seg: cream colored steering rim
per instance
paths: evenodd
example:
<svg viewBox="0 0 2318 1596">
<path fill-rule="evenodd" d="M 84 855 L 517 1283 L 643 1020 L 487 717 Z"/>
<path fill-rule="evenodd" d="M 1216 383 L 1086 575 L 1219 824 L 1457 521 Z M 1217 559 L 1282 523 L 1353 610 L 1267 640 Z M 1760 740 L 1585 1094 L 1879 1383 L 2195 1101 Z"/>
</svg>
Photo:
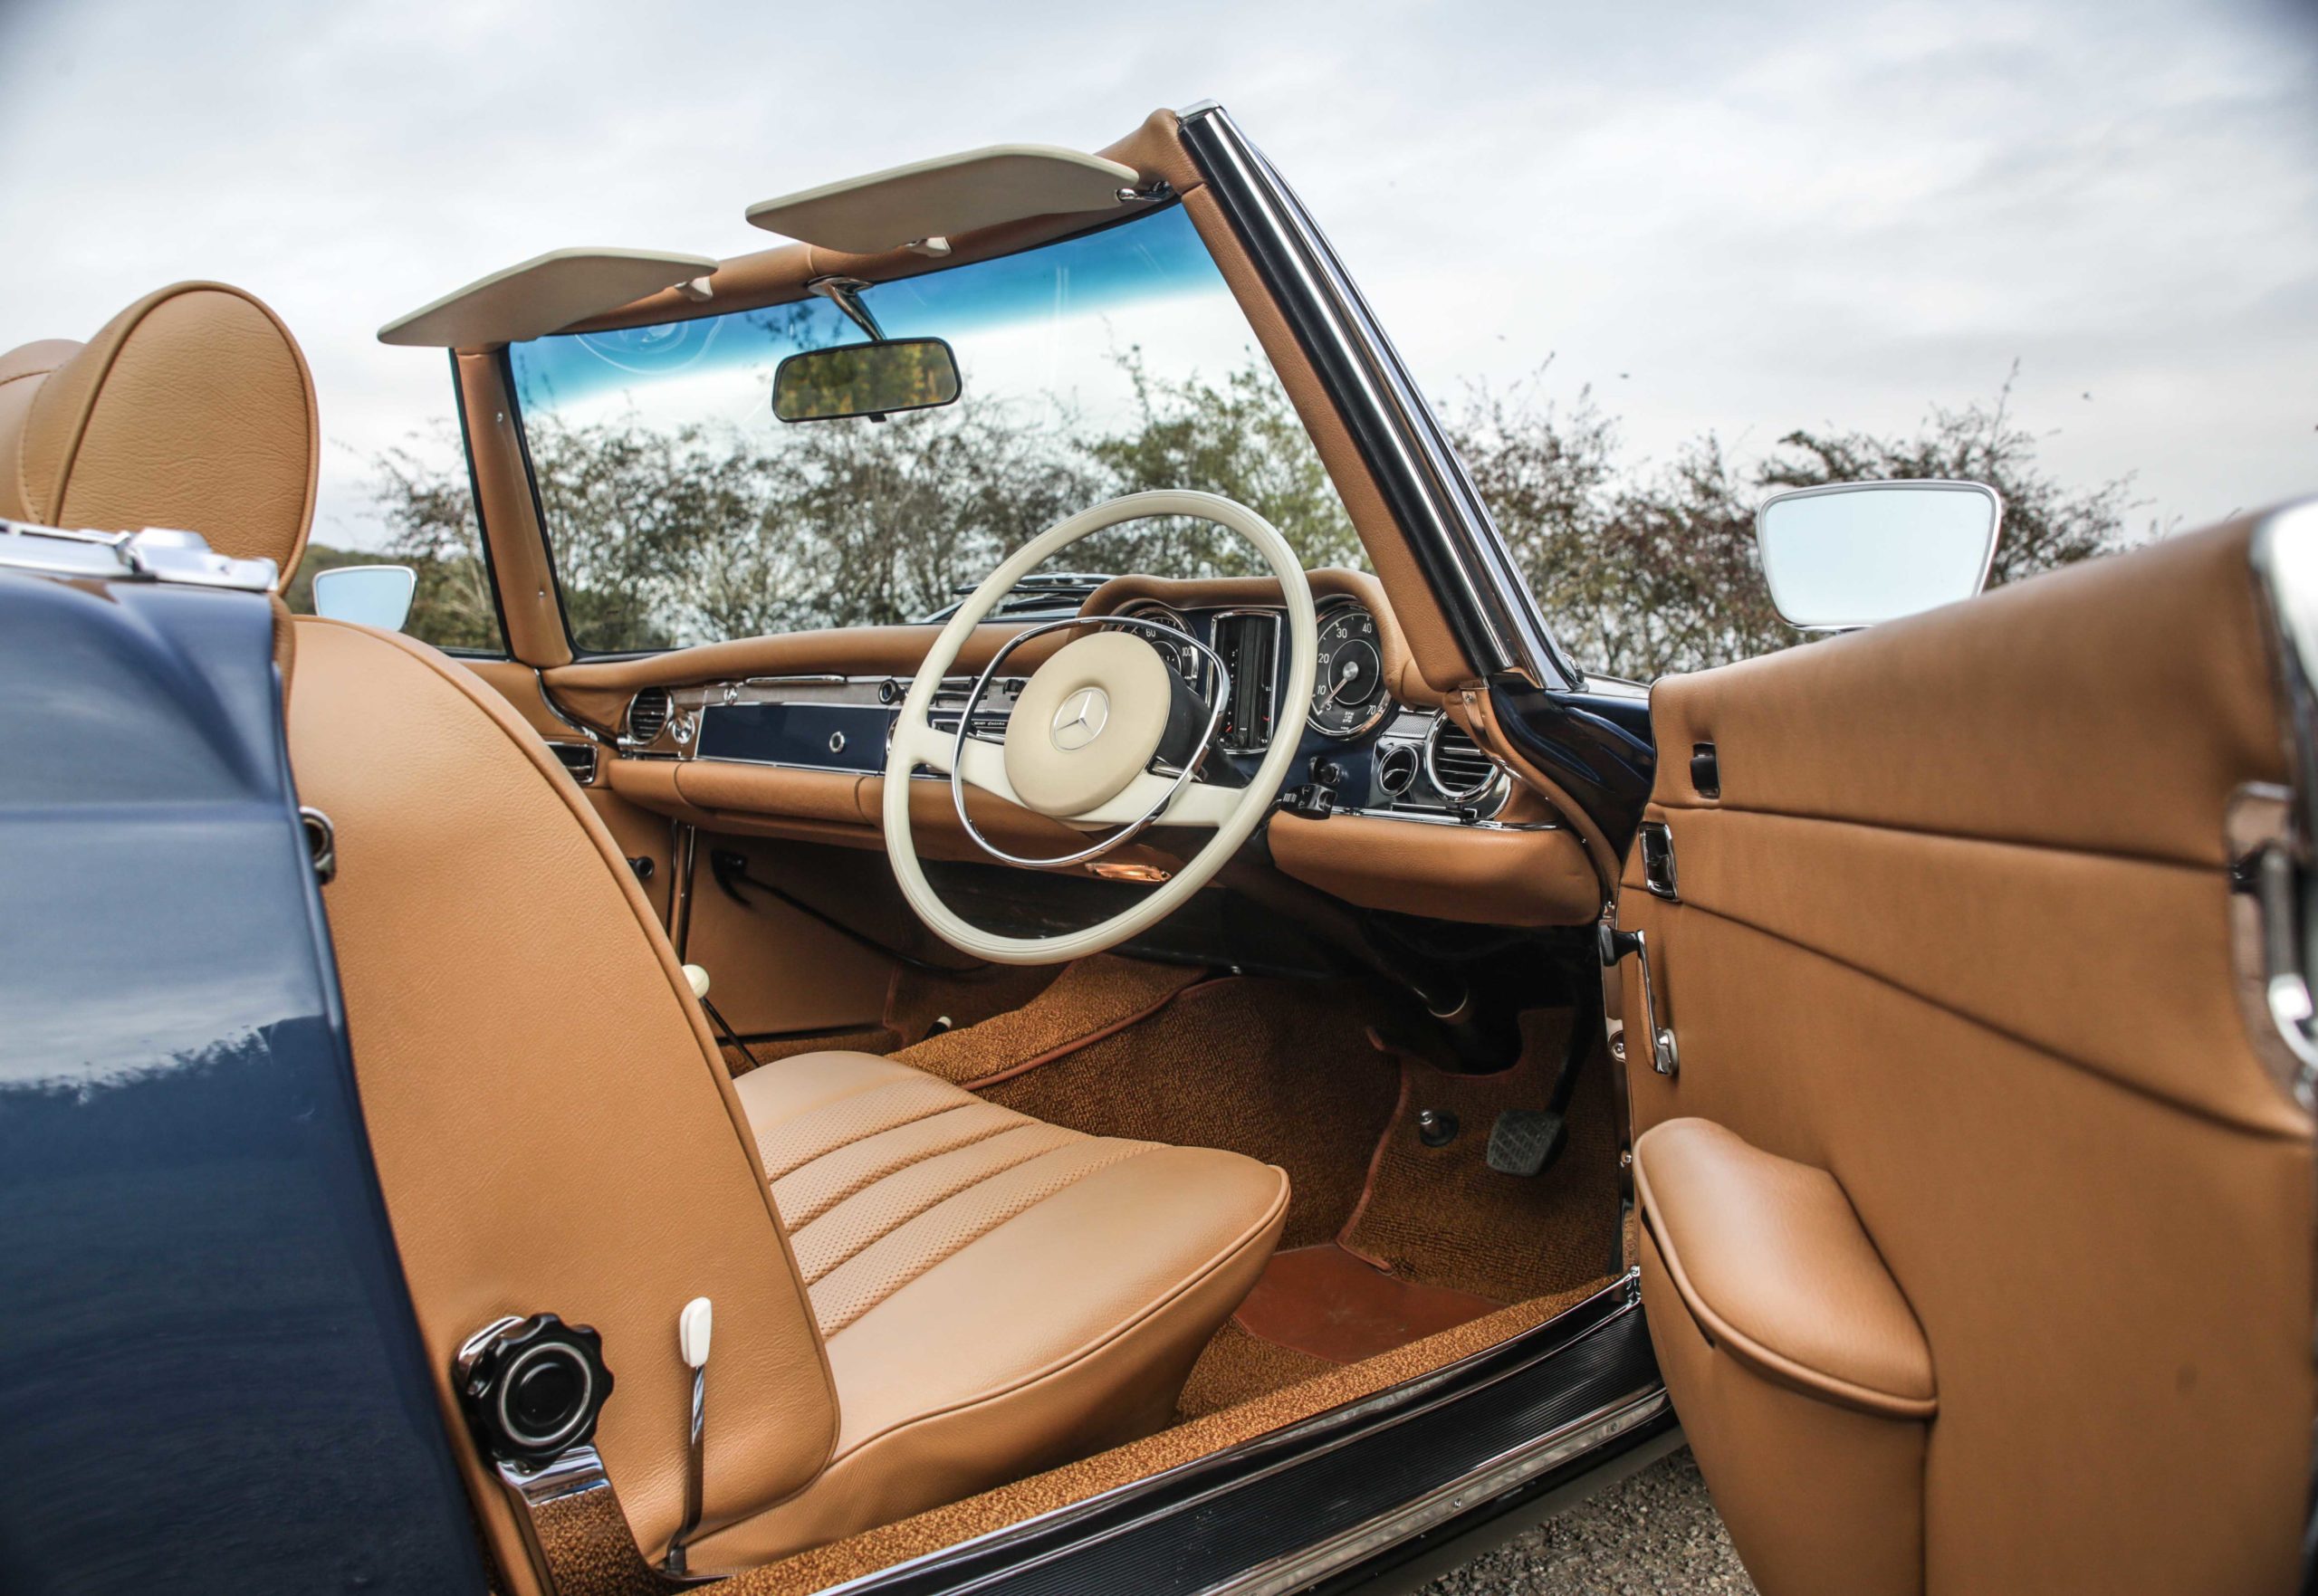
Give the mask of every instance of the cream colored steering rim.
<svg viewBox="0 0 2318 1596">
<path fill-rule="evenodd" d="M 1295 731 L 1313 693 L 1317 649 L 1315 608 L 1305 570 L 1282 535 L 1253 510 L 1215 494 L 1162 490 L 1128 495 L 1097 505 L 1054 526 L 1011 556 L 962 604 L 932 645 L 898 712 L 884 771 L 883 830 L 896 879 L 912 907 L 938 936 L 962 951 L 995 963 L 1060 963 L 1108 949 L 1158 922 L 1203 886 L 1252 833 L 1285 783 L 1299 741 Z M 1039 565 L 1081 539 L 1125 521 L 1159 516 L 1196 517 L 1236 532 L 1256 549 L 1282 586 L 1290 665 L 1278 731 L 1248 786 L 1231 788 L 1149 769 L 1166 713 L 1166 666 L 1134 633 L 1100 632 L 1058 649 L 1030 678 L 1011 712 L 1003 746 L 938 731 L 929 722 L 932 699 L 977 626 Z M 1157 808 L 1157 825 L 1210 827 L 1216 833 L 1176 874 L 1125 911 L 1083 931 L 1050 937 L 1012 938 L 980 930 L 950 911 L 928 883 L 914 846 L 909 800 L 912 772 L 922 767 L 950 777 L 1010 801 L 1087 830 L 1133 824 Z"/>
</svg>

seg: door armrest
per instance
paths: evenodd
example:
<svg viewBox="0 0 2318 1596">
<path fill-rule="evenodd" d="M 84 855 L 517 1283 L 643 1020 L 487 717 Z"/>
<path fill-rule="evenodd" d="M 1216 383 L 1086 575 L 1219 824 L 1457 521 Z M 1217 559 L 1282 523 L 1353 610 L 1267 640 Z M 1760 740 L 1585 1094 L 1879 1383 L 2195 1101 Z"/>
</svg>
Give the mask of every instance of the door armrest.
<svg viewBox="0 0 2318 1596">
<path fill-rule="evenodd" d="M 1706 1340 L 1767 1378 L 1841 1405 L 1880 1416 L 1922 1419 L 1937 1411 L 1930 1350 L 1914 1315 L 1836 1180 L 1825 1171 L 1762 1152 L 1715 1123 L 1685 1117 L 1654 1125 L 1634 1143 L 1633 1173 L 1643 1212 L 1672 1285 Z"/>
</svg>

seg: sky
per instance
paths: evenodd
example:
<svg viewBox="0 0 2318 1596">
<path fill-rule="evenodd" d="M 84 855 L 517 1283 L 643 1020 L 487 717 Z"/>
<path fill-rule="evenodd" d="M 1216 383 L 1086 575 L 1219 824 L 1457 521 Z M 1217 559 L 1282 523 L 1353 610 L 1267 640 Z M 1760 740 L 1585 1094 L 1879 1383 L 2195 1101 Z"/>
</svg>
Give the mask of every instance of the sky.
<svg viewBox="0 0 2318 1596">
<path fill-rule="evenodd" d="M 2017 363 L 2009 405 L 2056 477 L 2086 487 L 2130 475 L 2139 526 L 2189 527 L 2318 488 L 2318 8 L 2313 0 L 1949 0 L 1943 4 L 1279 4 L 1186 0 L 1155 12 L 1068 5 L 695 0 L 683 6 L 539 0 L 273 5 L 247 0 L 0 0 L 0 349 L 40 337 L 87 337 L 128 301 L 170 280 L 216 277 L 256 291 L 295 330 L 315 370 L 326 444 L 317 540 L 367 540 L 369 461 L 450 413 L 443 357 L 376 343 L 378 325 L 473 278 L 551 247 L 600 244 L 731 256 L 771 242 L 742 219 L 752 201 L 926 156 L 1008 140 L 1099 148 L 1158 108 L 1220 99 L 1305 198 L 1430 394 L 1525 379 L 1565 405 L 1589 387 L 1639 468 L 1710 430 L 1744 458 L 1802 425 L 1908 431 L 1932 407 L 1992 401 Z"/>
</svg>

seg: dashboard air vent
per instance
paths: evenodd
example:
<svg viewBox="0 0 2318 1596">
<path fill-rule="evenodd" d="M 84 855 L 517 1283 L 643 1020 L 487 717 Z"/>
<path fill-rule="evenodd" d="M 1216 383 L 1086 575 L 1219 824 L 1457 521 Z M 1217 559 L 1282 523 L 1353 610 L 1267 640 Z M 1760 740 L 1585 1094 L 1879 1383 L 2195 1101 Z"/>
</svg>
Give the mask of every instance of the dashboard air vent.
<svg viewBox="0 0 2318 1596">
<path fill-rule="evenodd" d="M 596 746 L 592 744 L 552 741 L 549 746 L 567 769 L 580 785 L 586 786 L 594 784 L 598 771 Z"/>
<path fill-rule="evenodd" d="M 647 688 L 631 700 L 627 714 L 626 729 L 628 741 L 637 746 L 648 744 L 657 739 L 668 722 L 672 710 L 672 697 L 665 688 Z"/>
<path fill-rule="evenodd" d="M 1437 721 L 1426 748 L 1426 771 L 1434 789 L 1452 804 L 1469 803 L 1483 796 L 1498 779 L 1499 770 L 1462 728 L 1445 715 Z"/>
<path fill-rule="evenodd" d="M 1279 669 L 1280 619 L 1278 614 L 1265 611 L 1226 612 L 1217 614 L 1212 623 L 1212 645 L 1229 674 L 1231 692 L 1219 730 L 1219 745 L 1228 752 L 1261 752 L 1271 742 Z"/>
</svg>

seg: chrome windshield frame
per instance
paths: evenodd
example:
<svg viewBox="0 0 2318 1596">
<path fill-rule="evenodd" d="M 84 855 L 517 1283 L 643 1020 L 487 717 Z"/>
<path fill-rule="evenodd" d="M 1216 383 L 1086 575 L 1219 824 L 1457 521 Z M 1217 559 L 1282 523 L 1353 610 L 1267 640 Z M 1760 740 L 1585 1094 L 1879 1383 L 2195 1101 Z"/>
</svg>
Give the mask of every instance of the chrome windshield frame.
<svg viewBox="0 0 2318 1596">
<path fill-rule="evenodd" d="M 1183 144 L 1321 377 L 1403 532 L 1470 664 L 1482 677 L 1515 672 L 1550 690 L 1581 688 L 1585 675 L 1554 639 L 1470 476 L 1381 326 L 1307 209 L 1220 105 L 1208 101 L 1179 112 Z"/>
</svg>

